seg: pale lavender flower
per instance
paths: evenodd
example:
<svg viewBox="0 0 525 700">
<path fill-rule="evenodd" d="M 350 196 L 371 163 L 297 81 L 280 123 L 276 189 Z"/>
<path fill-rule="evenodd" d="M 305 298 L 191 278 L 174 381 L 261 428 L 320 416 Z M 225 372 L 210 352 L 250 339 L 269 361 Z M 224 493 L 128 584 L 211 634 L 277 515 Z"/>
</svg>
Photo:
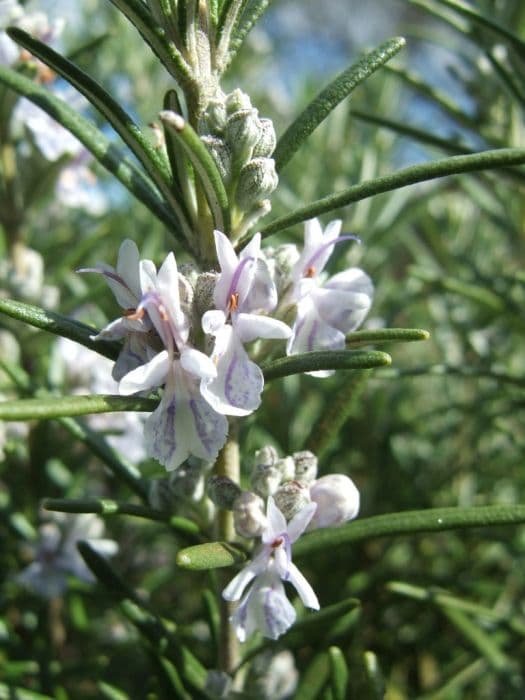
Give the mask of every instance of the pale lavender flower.
<svg viewBox="0 0 525 700">
<path fill-rule="evenodd" d="M 118 255 L 116 268 L 105 263 L 98 263 L 96 267 L 79 269 L 78 272 L 95 272 L 103 275 L 117 302 L 124 310 L 124 315 L 109 324 L 94 338 L 104 340 L 119 340 L 124 339 L 124 345 L 114 366 L 112 375 L 117 382 L 127 373 L 148 361 L 156 354 L 156 350 L 150 348 L 148 335 L 153 327 L 147 315 L 141 313 L 137 314 L 137 308 L 141 302 L 142 292 L 140 273 L 140 267 L 141 263 L 138 248 L 132 240 L 126 238 L 120 246 Z M 154 265 L 149 261 L 144 261 L 145 264 Z"/>
<path fill-rule="evenodd" d="M 119 384 L 120 393 L 126 395 L 141 392 L 147 392 L 154 388 L 163 386 L 164 390 L 160 404 L 147 420 L 145 427 L 145 440 L 148 453 L 159 461 L 169 470 L 174 469 L 191 455 L 213 462 L 226 439 L 227 431 L 227 419 L 213 410 L 199 392 L 199 382 L 216 377 L 217 370 L 211 359 L 191 346 L 189 342 L 189 319 L 182 309 L 179 288 L 179 275 L 174 255 L 170 253 L 157 273 L 154 264 L 148 260 L 140 261 L 140 285 L 142 297 L 137 307 L 137 314 L 147 316 L 162 342 L 164 349 L 122 377 Z"/>
<path fill-rule="evenodd" d="M 260 234 L 256 234 L 238 256 L 228 238 L 219 231 L 215 231 L 216 248 L 221 271 L 214 290 L 214 302 L 217 308 L 204 314 L 202 321 L 203 330 L 216 338 L 212 358 L 217 367 L 217 377 L 204 379 L 201 385 L 201 393 L 215 410 L 226 415 L 246 415 L 254 411 L 260 404 L 264 381 L 262 372 L 258 365 L 250 360 L 243 345 L 258 338 L 275 339 L 287 339 L 291 332 L 288 326 L 282 322 L 261 314 L 275 308 L 277 301 L 276 290 L 260 251 Z"/>
<path fill-rule="evenodd" d="M 114 556 L 118 550 L 118 544 L 112 540 L 103 538 L 104 524 L 100 518 L 93 514 L 68 515 L 57 513 L 49 516 L 49 521 L 39 527 L 39 540 L 34 547 L 34 561 L 15 578 L 18 582 L 45 598 L 51 598 L 61 595 L 67 587 L 67 580 L 70 575 L 91 584 L 95 579 L 77 550 L 77 543 L 84 540 L 99 554 L 106 557 Z"/>
<path fill-rule="evenodd" d="M 295 610 L 286 597 L 282 581 L 288 581 L 294 586 L 304 605 L 309 608 L 319 610 L 319 603 L 315 593 L 306 579 L 291 560 L 291 546 L 306 529 L 317 507 L 315 503 L 306 504 L 288 523 L 270 495 L 267 507 L 267 525 L 261 536 L 262 546 L 253 560 L 239 572 L 223 591 L 223 599 L 230 601 L 239 601 L 248 585 L 252 585 L 241 601 L 231 620 L 240 641 L 245 641 L 248 636 L 257 631 L 270 638 L 276 639 L 285 632 L 295 621 Z"/>
<path fill-rule="evenodd" d="M 304 245 L 303 251 L 291 270 L 291 285 L 287 300 L 297 306 L 297 316 L 287 346 L 287 355 L 319 350 L 336 350 L 345 348 L 345 335 L 356 329 L 363 321 L 371 306 L 373 295 L 373 285 L 368 275 L 359 268 L 350 268 L 333 276 L 326 281 L 322 281 L 321 274 L 336 244 L 342 241 L 357 238 L 351 235 L 340 236 L 341 221 L 337 220 L 329 223 L 324 232 L 316 218 L 306 223 Z M 332 371 L 311 372 L 316 376 L 329 376 Z"/>
</svg>

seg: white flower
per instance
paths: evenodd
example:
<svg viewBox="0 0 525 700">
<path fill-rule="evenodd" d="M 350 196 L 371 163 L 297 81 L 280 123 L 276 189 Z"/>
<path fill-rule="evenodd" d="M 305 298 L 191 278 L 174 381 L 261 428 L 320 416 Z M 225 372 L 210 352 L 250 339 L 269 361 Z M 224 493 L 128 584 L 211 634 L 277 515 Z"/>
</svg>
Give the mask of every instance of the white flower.
<svg viewBox="0 0 525 700">
<path fill-rule="evenodd" d="M 265 636 L 276 639 L 292 625 L 295 619 L 295 610 L 286 597 L 282 581 L 288 581 L 294 586 L 304 605 L 309 608 L 319 610 L 319 603 L 314 591 L 291 559 L 291 546 L 306 529 L 316 509 L 316 503 L 308 503 L 288 524 L 270 495 L 268 499 L 267 514 L 267 524 L 261 536 L 262 546 L 252 562 L 242 569 L 223 591 L 223 599 L 230 601 L 236 601 L 240 599 L 248 585 L 252 583 L 251 587 L 240 603 L 231 620 L 240 641 L 245 641 L 248 636 L 257 630 L 261 631 Z"/>
<path fill-rule="evenodd" d="M 147 259 L 140 262 L 140 285 L 142 296 L 136 312 L 146 314 L 157 333 L 165 349 L 155 354 L 146 362 L 133 369 L 122 377 L 119 384 L 119 392 L 125 395 L 148 391 L 154 388 L 164 386 L 163 396 L 159 405 L 146 421 L 145 438 L 148 453 L 170 470 L 175 468 L 191 455 L 210 461 L 214 460 L 226 439 L 227 431 L 227 420 L 210 406 L 200 394 L 199 387 L 200 380 L 213 378 L 217 372 L 214 363 L 203 353 L 193 348 L 189 343 L 190 320 L 182 310 L 179 289 L 179 275 L 174 255 L 170 253 L 157 273 L 154 264 Z"/>
<path fill-rule="evenodd" d="M 354 483 L 348 476 L 341 474 L 328 474 L 316 480 L 310 487 L 310 499 L 317 504 L 317 508 L 308 526 L 309 530 L 340 525 L 355 518 L 358 514 L 360 505 L 360 494 Z"/>
<path fill-rule="evenodd" d="M 303 251 L 291 270 L 292 287 L 289 293 L 289 301 L 297 305 L 297 316 L 287 346 L 287 355 L 319 350 L 335 350 L 345 348 L 345 335 L 356 329 L 363 321 L 371 307 L 373 295 L 373 284 L 367 274 L 358 268 L 350 268 L 330 278 L 322 284 L 320 276 L 333 250 L 335 244 L 344 240 L 355 239 L 355 236 L 348 235 L 340 236 L 341 221 L 337 220 L 328 224 L 324 233 L 317 219 L 312 219 L 305 224 L 305 239 Z M 329 376 L 333 371 L 321 371 L 310 373 L 316 376 Z"/>
<path fill-rule="evenodd" d="M 258 338 L 287 339 L 291 332 L 286 324 L 255 312 L 267 312 L 275 308 L 277 301 L 276 290 L 260 252 L 260 234 L 256 234 L 238 257 L 229 239 L 219 231 L 214 231 L 218 259 L 221 267 L 221 273 L 216 283 L 214 294 L 215 309 L 204 314 L 201 324 L 205 333 L 215 336 L 215 345 L 211 356 L 217 367 L 217 376 L 202 380 L 201 393 L 215 410 L 226 415 L 247 415 L 259 407 L 264 383 L 263 375 L 258 365 L 250 360 L 243 345 Z"/>
<path fill-rule="evenodd" d="M 61 595 L 66 589 L 68 576 L 74 576 L 86 582 L 94 582 L 94 578 L 78 551 L 76 546 L 79 541 L 86 541 L 98 554 L 108 557 L 117 553 L 119 547 L 115 541 L 103 538 L 104 524 L 100 518 L 93 514 L 68 515 L 60 513 L 50 516 L 50 521 L 39 527 L 39 539 L 34 549 L 34 561 L 17 576 L 17 581 L 43 597 L 52 598 Z"/>
</svg>

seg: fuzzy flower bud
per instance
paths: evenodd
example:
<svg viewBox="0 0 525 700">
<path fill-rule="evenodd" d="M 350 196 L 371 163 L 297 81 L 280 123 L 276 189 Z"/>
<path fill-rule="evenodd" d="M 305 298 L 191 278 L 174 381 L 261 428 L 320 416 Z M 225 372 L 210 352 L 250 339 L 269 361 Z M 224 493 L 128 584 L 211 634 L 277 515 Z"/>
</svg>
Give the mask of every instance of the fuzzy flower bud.
<svg viewBox="0 0 525 700">
<path fill-rule="evenodd" d="M 214 290 L 219 274 L 215 272 L 206 272 L 199 275 L 195 284 L 194 298 L 195 310 L 198 316 L 201 317 L 208 311 L 215 308 L 214 296 Z"/>
<path fill-rule="evenodd" d="M 343 474 L 329 474 L 315 481 L 310 488 L 310 499 L 317 504 L 317 508 L 308 527 L 309 530 L 340 525 L 356 517 L 359 511 L 360 498 L 359 492 L 351 479 Z"/>
<path fill-rule="evenodd" d="M 285 517 L 287 521 L 291 520 L 303 507 L 311 501 L 308 486 L 297 481 L 289 481 L 280 486 L 274 494 L 274 502 Z"/>
<path fill-rule="evenodd" d="M 201 139 L 207 148 L 214 160 L 223 181 L 227 183 L 229 181 L 231 174 L 231 152 L 230 147 L 226 144 L 224 140 L 216 136 L 206 135 L 201 137 Z"/>
<path fill-rule="evenodd" d="M 253 149 L 252 153 L 253 157 L 268 157 L 272 155 L 276 145 L 276 135 L 272 120 L 265 118 L 261 118 L 259 121 L 259 137 Z"/>
<path fill-rule="evenodd" d="M 295 477 L 296 469 L 294 460 L 292 456 L 287 456 L 282 458 L 277 461 L 276 466 L 281 473 L 281 481 L 285 482 L 293 480 Z"/>
<path fill-rule="evenodd" d="M 224 103 L 227 114 L 230 115 L 240 110 L 252 109 L 251 101 L 249 96 L 241 90 L 237 88 L 227 95 L 225 96 Z"/>
<path fill-rule="evenodd" d="M 226 476 L 213 475 L 208 481 L 207 486 L 207 492 L 210 499 L 220 508 L 226 510 L 232 510 L 236 499 L 241 495 L 241 489 L 236 483 Z"/>
<path fill-rule="evenodd" d="M 260 121 L 258 117 L 258 113 L 256 109 L 246 109 L 237 111 L 229 118 L 225 127 L 225 139 L 232 152 L 234 159 L 240 163 L 244 163 L 250 159 L 253 148 L 260 138 Z"/>
<path fill-rule="evenodd" d="M 259 496 L 252 492 L 247 491 L 241 493 L 234 502 L 233 506 L 234 526 L 237 533 L 242 537 L 251 538 L 260 536 L 267 526 L 267 519 L 264 510 L 264 502 Z"/>
<path fill-rule="evenodd" d="M 302 451 L 293 454 L 293 458 L 295 465 L 295 479 L 301 483 L 310 485 L 314 482 L 317 475 L 318 459 L 311 451 Z"/>
<path fill-rule="evenodd" d="M 252 487 L 259 496 L 266 498 L 277 490 L 282 480 L 283 472 L 278 466 L 279 459 L 276 450 L 271 446 L 266 446 L 255 453 L 255 463 L 251 479 Z"/>
<path fill-rule="evenodd" d="M 242 210 L 247 211 L 274 191 L 278 183 L 278 177 L 275 168 L 275 163 L 273 159 L 259 157 L 251 160 L 242 168 L 239 177 L 236 195 L 236 200 L 238 205 Z"/>
</svg>

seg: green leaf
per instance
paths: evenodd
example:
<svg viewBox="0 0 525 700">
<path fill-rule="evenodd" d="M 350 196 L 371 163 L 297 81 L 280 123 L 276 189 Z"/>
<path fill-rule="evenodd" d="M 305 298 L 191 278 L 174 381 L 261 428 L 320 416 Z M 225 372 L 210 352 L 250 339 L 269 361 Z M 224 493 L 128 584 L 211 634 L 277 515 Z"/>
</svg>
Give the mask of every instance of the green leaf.
<svg viewBox="0 0 525 700">
<path fill-rule="evenodd" d="M 438 0 L 440 4 L 451 9 L 470 20 L 475 24 L 485 27 L 494 33 L 501 39 L 506 40 L 511 43 L 521 56 L 525 59 L 525 43 L 521 38 L 476 9 L 461 0 Z M 473 38 L 478 38 L 477 33 L 472 31 Z"/>
<path fill-rule="evenodd" d="M 12 401 L 5 401 L 0 403 L 0 419 L 14 421 L 51 419 L 66 416 L 74 416 L 97 413 L 128 411 L 152 411 L 158 406 L 158 401 L 134 396 L 129 397 L 123 396 L 101 395 L 78 395 L 74 396 L 55 396 L 47 398 L 39 398 L 23 399 Z"/>
<path fill-rule="evenodd" d="M 228 197 L 221 176 L 213 158 L 199 136 L 187 122 L 180 115 L 170 111 L 161 111 L 160 117 L 164 125 L 179 142 L 193 166 L 202 186 L 213 217 L 215 228 L 227 233 L 230 229 Z"/>
<path fill-rule="evenodd" d="M 190 68 L 174 44 L 167 39 L 164 29 L 158 25 L 152 14 L 141 0 L 110 0 L 115 7 L 120 10 L 135 27 L 168 71 L 182 86 L 193 85 L 193 77 Z"/>
<path fill-rule="evenodd" d="M 395 37 L 384 43 L 376 49 L 362 57 L 358 62 L 347 69 L 338 76 L 315 98 L 289 127 L 278 142 L 273 156 L 275 161 L 277 171 L 282 170 L 303 143 L 317 127 L 341 101 L 347 97 L 353 90 L 400 51 L 405 46 L 405 40 L 400 37 Z"/>
<path fill-rule="evenodd" d="M 508 673 L 513 671 L 517 672 L 516 665 L 502 650 L 494 637 L 486 632 L 463 612 L 457 609 L 451 608 L 442 608 L 443 613 L 462 635 L 486 660 L 490 666 L 498 673 Z"/>
<path fill-rule="evenodd" d="M 440 508 L 417 511 L 408 511 L 375 516 L 360 519 L 337 528 L 328 528 L 308 533 L 294 544 L 294 557 L 300 557 L 322 551 L 326 552 L 337 547 L 344 546 L 357 541 L 380 537 L 392 537 L 400 535 L 411 535 L 477 527 L 484 527 L 521 524 L 525 522 L 525 505 L 494 505 L 466 508 Z"/>
<path fill-rule="evenodd" d="M 386 353 L 379 351 L 344 350 L 340 351 L 326 351 L 312 352 L 280 358 L 271 362 L 261 365 L 266 382 L 277 378 L 307 372 L 323 370 L 340 369 L 352 370 L 382 367 L 391 364 L 391 357 Z"/>
<path fill-rule="evenodd" d="M 97 687 L 102 697 L 108 700 L 130 700 L 130 696 L 126 693 L 118 688 L 103 681 L 97 682 Z"/>
<path fill-rule="evenodd" d="M 72 513 L 94 513 L 104 515 L 130 515 L 151 520 L 165 522 L 169 521 L 170 513 L 154 509 L 132 503 L 117 501 L 110 499 L 77 499 L 47 498 L 42 502 L 42 506 L 45 510 Z"/>
<path fill-rule="evenodd" d="M 121 345 L 117 342 L 101 340 L 93 340 L 92 336 L 97 334 L 97 330 L 78 321 L 66 317 L 52 311 L 48 311 L 38 307 L 11 299 L 0 299 L 0 312 L 5 314 L 12 318 L 23 322 L 40 329 L 74 341 L 110 359 L 115 360 L 121 349 Z"/>
<path fill-rule="evenodd" d="M 385 328 L 381 329 L 367 329 L 351 332 L 346 337 L 346 341 L 347 345 L 372 344 L 394 342 L 405 342 L 424 341 L 430 339 L 430 333 L 424 329 L 401 328 Z"/>
<path fill-rule="evenodd" d="M 293 697 L 293 700 L 315 700 L 321 696 L 321 693 L 330 676 L 330 663 L 328 655 L 325 651 L 314 657 L 307 666 L 300 679 L 299 684 Z"/>
<path fill-rule="evenodd" d="M 333 646 L 328 649 L 328 652 L 330 664 L 330 672 L 333 700 L 346 700 L 348 696 L 347 692 L 348 686 L 349 670 L 343 653 L 339 647 Z"/>
<path fill-rule="evenodd" d="M 181 207 L 172 192 L 172 177 L 167 157 L 163 151 L 154 148 L 138 126 L 120 105 L 92 78 L 79 68 L 45 44 L 32 37 L 21 29 L 12 28 L 7 32 L 11 38 L 29 51 L 71 84 L 104 116 L 141 163 L 148 174 L 160 190 L 174 212 L 187 240 L 191 242 L 192 232 Z"/>
<path fill-rule="evenodd" d="M 79 440 L 99 458 L 110 470 L 118 480 L 124 483 L 146 503 L 148 502 L 148 485 L 142 478 L 140 473 L 136 466 L 117 453 L 109 444 L 102 434 L 91 429 L 86 425 L 73 418 L 63 417 L 58 419 L 58 423 L 68 431 L 74 438 Z"/>
<path fill-rule="evenodd" d="M 246 554 L 236 547 L 224 542 L 211 542 L 190 547 L 179 550 L 176 556 L 176 562 L 179 568 L 191 570 L 207 570 L 216 568 L 227 567 L 237 564 L 243 563 L 246 559 Z"/>
<path fill-rule="evenodd" d="M 461 155 L 410 166 L 396 172 L 357 184 L 340 193 L 327 196 L 278 219 L 261 229 L 262 237 L 268 236 L 319 215 L 361 200 L 380 194 L 421 182 L 448 176 L 525 164 L 525 149 L 515 148 L 482 151 L 474 154 Z"/>
<path fill-rule="evenodd" d="M 245 8 L 241 13 L 232 31 L 229 46 L 228 56 L 225 67 L 229 65 L 241 47 L 248 34 L 256 23 L 268 8 L 273 0 L 251 0 L 245 4 Z"/>
<path fill-rule="evenodd" d="M 65 102 L 52 94 L 49 90 L 8 68 L 0 65 L 0 81 L 17 93 L 27 98 L 43 110 L 74 135 L 107 170 L 111 173 L 139 200 L 148 207 L 151 212 L 172 229 L 177 222 L 149 178 L 131 161 L 124 156 L 91 122 L 80 115 Z"/>
</svg>

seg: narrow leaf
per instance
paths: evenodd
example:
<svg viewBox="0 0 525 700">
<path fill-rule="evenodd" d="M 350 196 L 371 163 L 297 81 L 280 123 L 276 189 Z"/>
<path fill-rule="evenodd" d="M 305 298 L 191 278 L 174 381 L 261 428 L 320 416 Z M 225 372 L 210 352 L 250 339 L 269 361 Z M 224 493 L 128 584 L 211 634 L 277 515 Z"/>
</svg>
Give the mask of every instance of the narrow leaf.
<svg viewBox="0 0 525 700">
<path fill-rule="evenodd" d="M 299 684 L 293 697 L 293 700 L 315 700 L 320 697 L 323 689 L 329 678 L 330 672 L 330 664 L 327 652 L 323 652 L 314 657 L 306 668 L 301 677 Z"/>
<path fill-rule="evenodd" d="M 114 360 L 118 357 L 121 347 L 119 343 L 111 341 L 93 340 L 93 336 L 98 331 L 74 319 L 70 319 L 55 312 L 46 310 L 35 306 L 14 300 L 0 298 L 0 312 L 34 327 L 74 341 L 110 359 Z"/>
<path fill-rule="evenodd" d="M 218 169 L 213 158 L 200 138 L 190 125 L 179 115 L 170 111 L 162 111 L 159 116 L 164 124 L 180 143 L 193 166 L 202 186 L 213 217 L 215 227 L 221 231 L 228 232 L 230 227 L 228 197 Z"/>
<path fill-rule="evenodd" d="M 74 416 L 97 413 L 128 411 L 152 411 L 158 406 L 158 401 L 133 396 L 129 397 L 106 395 L 78 395 L 74 396 L 56 396 L 48 398 L 42 398 L 22 399 L 14 401 L 0 402 L 0 419 L 14 421 L 51 419 L 66 416 Z"/>
<path fill-rule="evenodd" d="M 367 198 L 414 184 L 447 176 L 524 164 L 525 160 L 525 149 L 515 148 L 482 151 L 474 154 L 460 155 L 434 161 L 413 165 L 393 173 L 357 184 L 340 193 L 327 196 L 278 219 L 261 229 L 261 234 L 265 237 L 319 215 Z"/>
<path fill-rule="evenodd" d="M 277 144 L 274 156 L 277 171 L 281 171 L 301 145 L 338 104 L 350 94 L 354 89 L 388 61 L 404 47 L 406 41 L 400 36 L 389 40 L 373 51 L 367 54 L 356 63 L 336 77 L 306 108 L 290 126 L 279 140 Z"/>
<path fill-rule="evenodd" d="M 273 0 L 252 0 L 246 4 L 245 8 L 239 17 L 232 31 L 229 46 L 227 62 L 225 68 L 229 65 L 242 45 L 246 37 L 256 23 L 268 8 Z"/>
<path fill-rule="evenodd" d="M 114 6 L 121 11 L 136 28 L 171 75 L 182 85 L 191 85 L 193 78 L 190 68 L 173 43 L 166 38 L 164 30 L 157 23 L 152 14 L 141 0 L 110 0 Z"/>
<path fill-rule="evenodd" d="M 525 57 L 525 42 L 517 35 L 513 33 L 500 24 L 496 22 L 488 16 L 482 13 L 462 0 L 439 0 L 440 4 L 451 9 L 472 21 L 476 25 L 486 27 L 501 39 L 509 41 L 524 59 Z M 473 38 L 478 39 L 480 35 L 472 31 Z"/>
<path fill-rule="evenodd" d="M 374 538 L 446 531 L 456 529 L 509 525 L 525 523 L 525 505 L 493 505 L 467 508 L 441 508 L 416 511 L 408 511 L 368 517 L 349 523 L 338 528 L 329 528 L 306 534 L 294 546 L 294 556 L 310 555 L 319 551 L 325 551 L 354 542 Z"/>
<path fill-rule="evenodd" d="M 339 647 L 333 646 L 328 649 L 330 665 L 331 689 L 332 687 L 333 700 L 345 700 L 348 696 L 347 692 L 349 673 L 348 667 L 343 653 Z"/>
<path fill-rule="evenodd" d="M 374 344 L 392 342 L 411 342 L 428 340 L 430 337 L 430 333 L 422 329 L 400 328 L 386 328 L 382 329 L 367 329 L 351 332 L 346 337 L 346 345 Z"/>
<path fill-rule="evenodd" d="M 182 569 L 197 570 L 205 570 L 231 566 L 235 564 L 243 563 L 246 559 L 246 554 L 236 547 L 224 542 L 212 542 L 182 549 L 177 553 L 176 560 L 177 565 Z"/>
<path fill-rule="evenodd" d="M 8 68 L 0 65 L 0 81 L 19 94 L 30 100 L 74 135 L 99 162 L 111 173 L 138 199 L 149 208 L 151 212 L 171 228 L 176 225 L 176 221 L 156 189 L 149 179 L 134 163 L 126 158 L 91 122 L 80 115 L 65 102 L 52 94 L 49 90 Z"/>
<path fill-rule="evenodd" d="M 142 164 L 144 168 L 169 203 L 188 241 L 192 239 L 192 233 L 183 211 L 172 191 L 172 178 L 168 159 L 163 151 L 154 148 L 138 126 L 120 105 L 106 90 L 82 70 L 45 44 L 32 37 L 21 29 L 11 28 L 8 32 L 10 37 L 51 68 L 84 95 L 89 101 L 107 120 Z"/>
<path fill-rule="evenodd" d="M 490 666 L 498 673 L 508 673 L 513 671 L 517 671 L 515 664 L 501 649 L 494 637 L 486 632 L 461 611 L 457 609 L 449 608 L 443 608 L 442 612 L 464 637 L 486 660 Z"/>
<path fill-rule="evenodd" d="M 81 499 L 47 498 L 42 502 L 42 506 L 45 510 L 72 513 L 95 513 L 103 515 L 130 515 L 156 521 L 166 522 L 170 519 L 170 514 L 166 512 L 143 506 L 132 503 L 117 501 L 110 499 Z"/>
<path fill-rule="evenodd" d="M 78 420 L 68 417 L 58 418 L 58 423 L 70 433 L 73 437 L 86 445 L 110 470 L 116 478 L 124 483 L 146 503 L 148 502 L 148 487 L 136 466 L 117 453 L 109 444 L 102 434 L 93 430 Z"/>
<path fill-rule="evenodd" d="M 265 379 L 269 381 L 289 375 L 321 370 L 342 369 L 351 370 L 383 367 L 391 364 L 391 357 L 386 353 L 378 351 L 343 350 L 341 351 L 326 351 L 312 352 L 280 358 L 271 362 L 261 365 Z"/>
</svg>

